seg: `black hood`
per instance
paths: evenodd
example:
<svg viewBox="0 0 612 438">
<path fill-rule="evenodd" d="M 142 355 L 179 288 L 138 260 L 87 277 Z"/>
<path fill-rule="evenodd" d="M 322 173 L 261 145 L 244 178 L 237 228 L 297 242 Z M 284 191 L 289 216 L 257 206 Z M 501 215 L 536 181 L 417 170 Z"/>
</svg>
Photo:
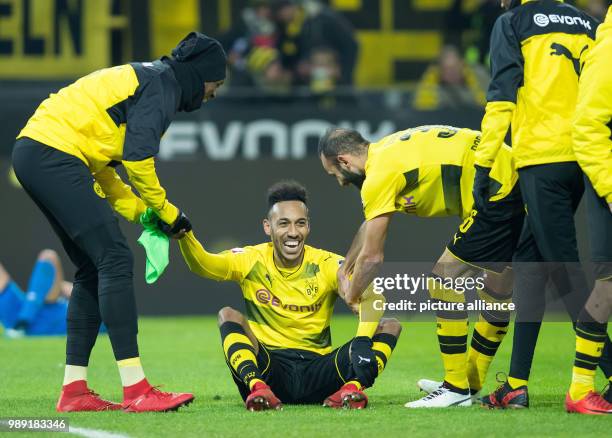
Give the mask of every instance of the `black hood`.
<svg viewBox="0 0 612 438">
<path fill-rule="evenodd" d="M 182 92 L 178 110 L 188 112 L 196 110 L 201 107 L 205 91 L 205 82 L 216 82 L 225 79 L 227 58 L 221 44 L 216 40 L 198 32 L 191 32 L 172 50 L 171 57 L 162 57 L 161 61 L 171 65 Z"/>
</svg>

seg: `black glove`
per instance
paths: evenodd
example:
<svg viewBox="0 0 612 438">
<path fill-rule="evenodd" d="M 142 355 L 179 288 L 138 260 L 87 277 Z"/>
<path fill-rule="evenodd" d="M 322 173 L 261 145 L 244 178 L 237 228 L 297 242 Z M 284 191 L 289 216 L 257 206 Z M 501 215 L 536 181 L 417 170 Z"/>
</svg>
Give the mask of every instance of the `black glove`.
<svg viewBox="0 0 612 438">
<path fill-rule="evenodd" d="M 486 210 L 486 209 L 490 195 L 489 184 L 490 180 L 489 176 L 491 169 L 477 165 L 475 165 L 476 171 L 474 183 L 473 188 L 474 208 L 478 211 L 482 211 Z"/>
<path fill-rule="evenodd" d="M 177 219 L 173 225 L 168 224 L 164 222 L 160 219 L 158 220 L 157 227 L 168 236 L 172 236 L 178 233 L 183 230 L 187 232 L 192 230 L 192 226 L 188 217 L 181 211 L 180 211 Z"/>
<path fill-rule="evenodd" d="M 376 356 L 372 348 L 373 343 L 371 338 L 364 336 L 360 336 L 353 339 L 351 343 L 350 351 L 352 367 L 357 381 L 365 387 L 371 387 L 378 374 L 378 366 Z"/>
</svg>

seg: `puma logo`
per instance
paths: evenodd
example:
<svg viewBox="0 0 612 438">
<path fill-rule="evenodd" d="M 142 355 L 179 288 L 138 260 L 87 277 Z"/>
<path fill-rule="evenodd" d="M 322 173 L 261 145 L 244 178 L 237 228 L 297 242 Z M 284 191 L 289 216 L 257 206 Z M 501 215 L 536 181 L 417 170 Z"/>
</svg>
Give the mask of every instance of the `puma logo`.
<svg viewBox="0 0 612 438">
<path fill-rule="evenodd" d="M 362 362 L 370 363 L 371 362 L 371 358 L 365 358 L 359 355 L 358 356 L 359 361 L 358 364 L 362 364 Z"/>
<path fill-rule="evenodd" d="M 580 63 L 580 59 L 583 53 L 587 50 L 589 46 L 585 45 L 579 54 L 578 58 L 574 58 L 570 50 L 566 47 L 561 44 L 557 43 L 552 43 L 550 48 L 552 50 L 550 54 L 552 56 L 564 56 L 572 62 L 575 72 L 579 77 L 585 62 Z"/>
</svg>

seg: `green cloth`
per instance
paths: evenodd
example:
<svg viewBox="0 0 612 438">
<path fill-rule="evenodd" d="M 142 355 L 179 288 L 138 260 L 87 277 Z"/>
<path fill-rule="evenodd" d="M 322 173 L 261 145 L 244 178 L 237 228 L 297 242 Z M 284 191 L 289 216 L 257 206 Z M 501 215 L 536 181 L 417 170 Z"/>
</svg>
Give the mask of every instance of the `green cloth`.
<svg viewBox="0 0 612 438">
<path fill-rule="evenodd" d="M 158 280 L 165 270 L 169 263 L 169 237 L 157 228 L 156 224 L 158 217 L 152 209 L 147 208 L 146 212 L 141 215 L 140 221 L 144 228 L 142 233 L 137 242 L 144 247 L 146 254 L 146 269 L 145 278 L 147 283 L 151 284 Z"/>
</svg>

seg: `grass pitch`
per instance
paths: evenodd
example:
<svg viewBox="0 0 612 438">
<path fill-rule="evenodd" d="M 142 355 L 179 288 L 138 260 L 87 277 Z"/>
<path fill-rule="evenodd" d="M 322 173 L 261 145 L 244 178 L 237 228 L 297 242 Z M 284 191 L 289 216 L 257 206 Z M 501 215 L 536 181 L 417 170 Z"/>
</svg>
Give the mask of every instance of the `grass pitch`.
<svg viewBox="0 0 612 438">
<path fill-rule="evenodd" d="M 202 436 L 358 436 L 514 436 L 610 436 L 612 418 L 572 415 L 564 413 L 563 402 L 569 383 L 573 358 L 574 337 L 570 325 L 565 323 L 548 323 L 542 328 L 530 385 L 531 409 L 522 411 L 489 411 L 479 407 L 432 410 L 409 410 L 403 407 L 404 402 L 420 397 L 415 382 L 420 378 L 442 378 L 442 368 L 433 323 L 406 323 L 396 350 L 385 371 L 369 391 L 370 406 L 365 411 L 335 411 L 316 406 L 286 406 L 282 412 L 251 413 L 245 410 L 223 358 L 215 319 L 211 317 L 141 318 L 139 339 L 143 365 L 151 384 L 164 384 L 163 389 L 173 391 L 193 391 L 197 397 L 194 403 L 176 413 L 158 414 L 129 414 L 121 412 L 67 414 L 72 426 L 109 432 L 131 437 Z M 35 338 L 13 341 L 0 338 L 0 353 L 2 385 L 0 389 L 0 417 L 58 417 L 54 409 L 63 376 L 64 338 Z M 120 401 L 122 393 L 118 374 L 107 337 L 99 337 L 91 359 L 89 371 L 89 385 L 105 398 Z M 357 323 L 351 316 L 335 317 L 332 328 L 335 346 L 350 340 Z M 490 390 L 496 386 L 495 371 L 508 369 L 511 344 L 510 333 L 492 365 L 485 389 Z M 35 437 L 58 434 L 34 433 Z M 606 383 L 599 375 L 598 385 Z"/>
</svg>

